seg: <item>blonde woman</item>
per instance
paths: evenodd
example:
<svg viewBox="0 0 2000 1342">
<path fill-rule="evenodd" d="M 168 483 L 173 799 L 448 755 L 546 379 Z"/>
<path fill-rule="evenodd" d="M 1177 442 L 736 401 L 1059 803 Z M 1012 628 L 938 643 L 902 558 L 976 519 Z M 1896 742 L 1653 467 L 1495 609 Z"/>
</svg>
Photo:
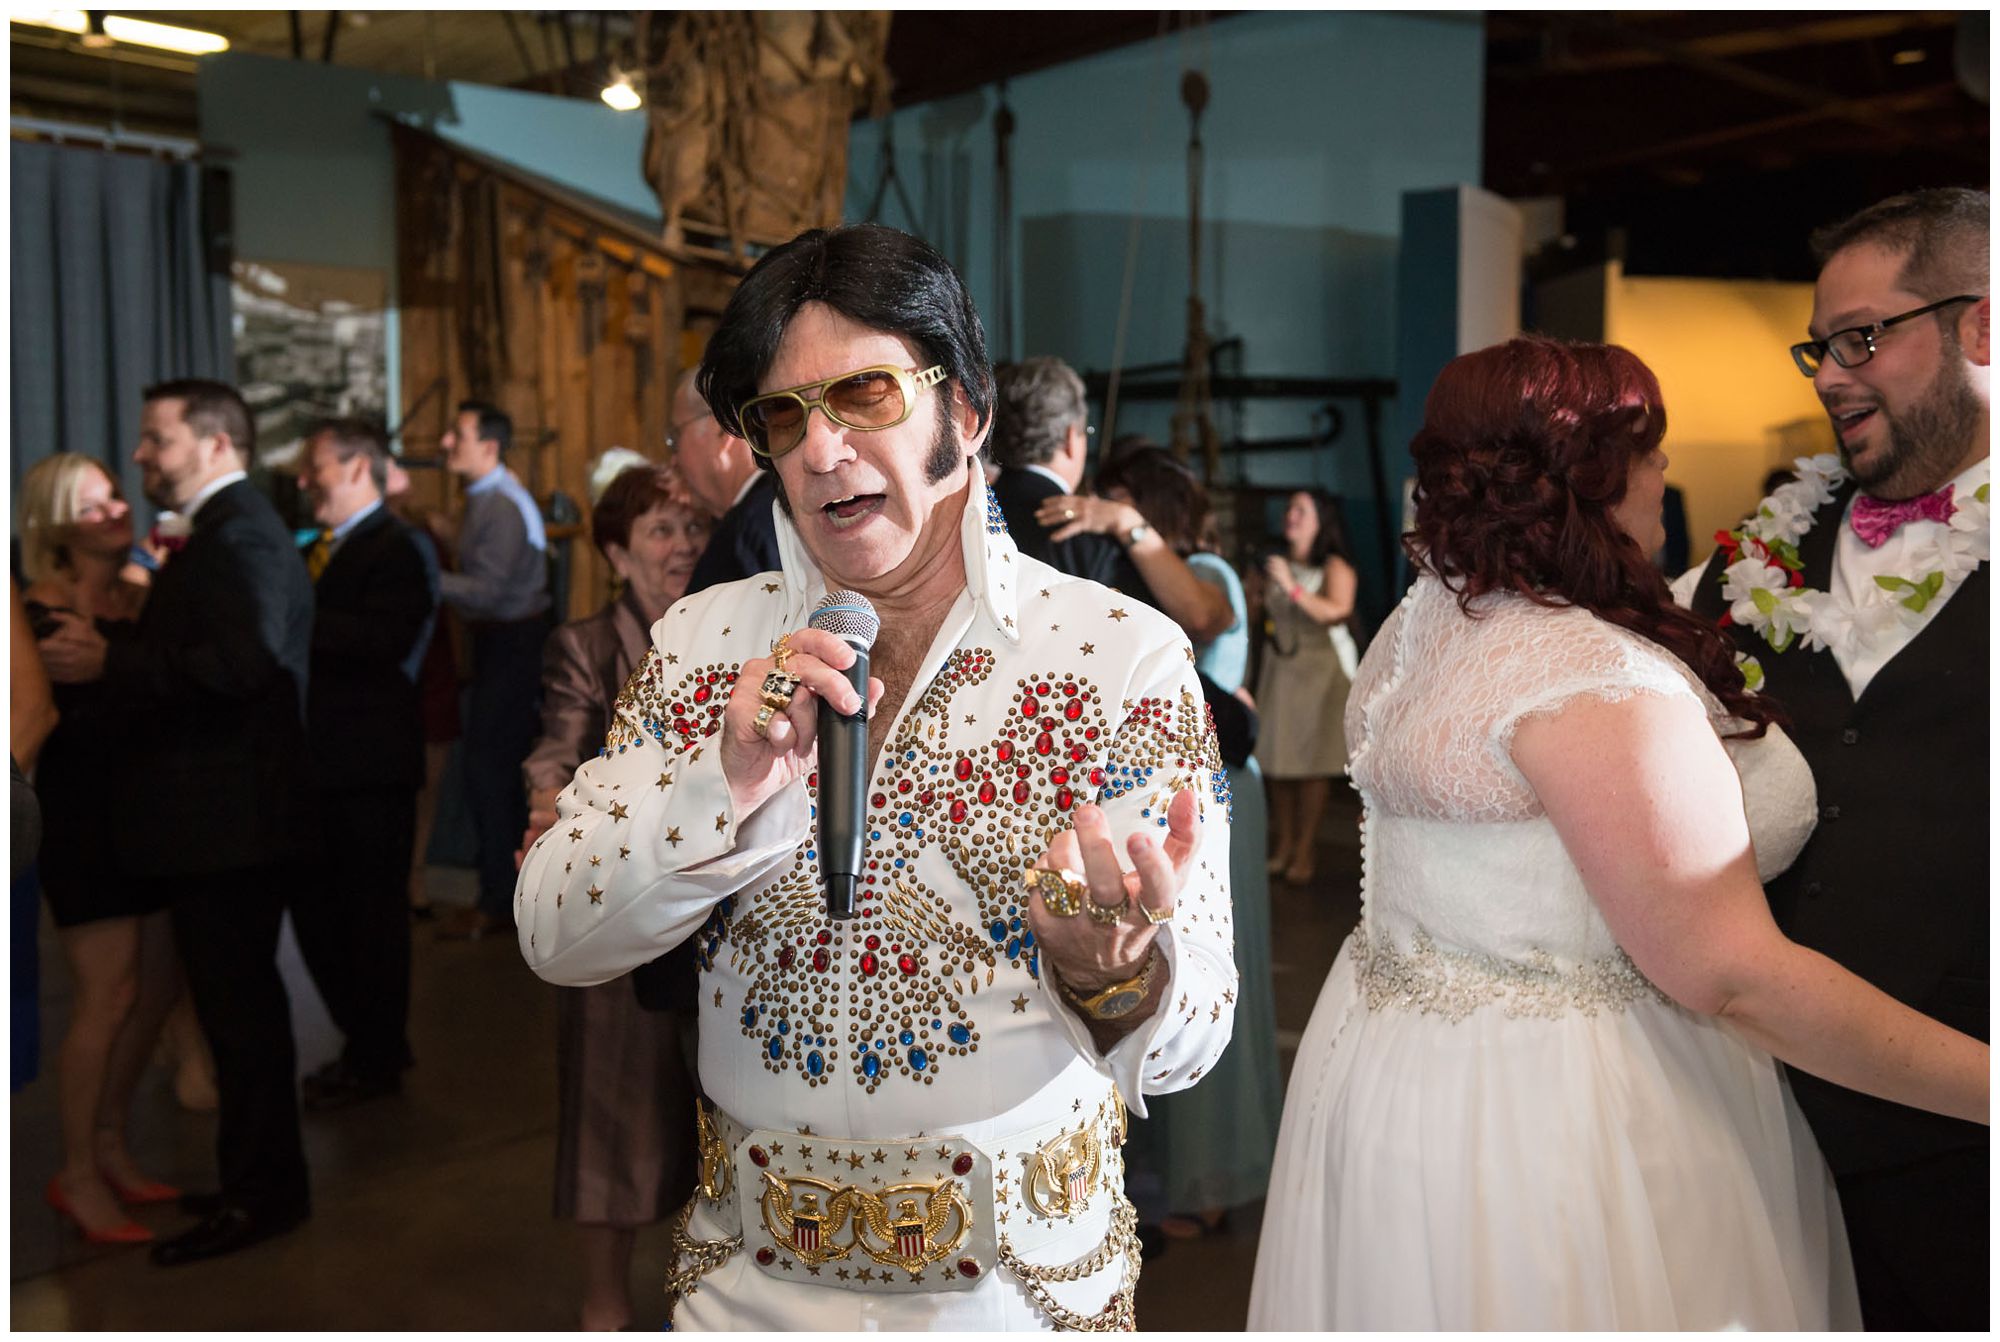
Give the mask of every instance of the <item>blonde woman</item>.
<svg viewBox="0 0 2000 1342">
<path fill-rule="evenodd" d="M 153 1238 L 122 1207 L 177 1198 L 180 1191 L 142 1175 L 126 1146 L 126 1129 L 135 1085 L 179 989 L 179 972 L 168 918 L 147 884 L 116 868 L 102 834 L 101 782 L 121 765 L 123 735 L 97 685 L 56 685 L 60 721 L 42 751 L 36 781 L 44 817 L 39 876 L 75 983 L 70 1017 L 58 1056 L 63 1165 L 47 1186 L 46 1199 L 93 1243 L 143 1243 Z M 116 482 L 102 464 L 67 452 L 38 462 L 21 480 L 19 528 L 27 610 L 39 638 L 66 616 L 109 623 L 136 619 L 145 592 L 121 576 L 133 544 L 132 514 Z"/>
</svg>

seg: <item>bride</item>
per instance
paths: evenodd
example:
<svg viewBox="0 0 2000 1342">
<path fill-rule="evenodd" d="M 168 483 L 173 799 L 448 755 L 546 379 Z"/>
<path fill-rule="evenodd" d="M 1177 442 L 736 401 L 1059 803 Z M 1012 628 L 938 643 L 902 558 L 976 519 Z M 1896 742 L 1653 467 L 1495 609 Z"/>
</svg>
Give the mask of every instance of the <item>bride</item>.
<svg viewBox="0 0 2000 1342">
<path fill-rule="evenodd" d="M 1252 1329 L 1821 1329 L 1860 1326 L 1853 1276 L 1831 1178 L 1772 1057 L 1859 1091 L 1985 1123 L 1988 1047 L 1914 1012 L 1776 930 L 1759 884 L 1796 857 L 1816 819 L 1813 779 L 1768 702 L 1748 693 L 1721 634 L 1677 609 L 1646 557 L 1661 543 L 1664 413 L 1654 376 L 1624 349 L 1523 338 L 1458 358 L 1437 379 L 1416 439 L 1418 580 L 1364 658 L 1346 711 L 1352 777 L 1363 798 L 1364 918 L 1332 967 L 1292 1071 L 1252 1292 Z"/>
</svg>

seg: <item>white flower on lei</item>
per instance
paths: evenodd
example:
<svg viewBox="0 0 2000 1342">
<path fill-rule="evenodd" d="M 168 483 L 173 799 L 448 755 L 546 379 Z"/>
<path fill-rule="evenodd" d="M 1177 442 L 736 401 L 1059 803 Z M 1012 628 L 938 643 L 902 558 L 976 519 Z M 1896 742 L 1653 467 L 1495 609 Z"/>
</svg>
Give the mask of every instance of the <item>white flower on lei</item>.
<svg viewBox="0 0 2000 1342">
<path fill-rule="evenodd" d="M 1884 589 L 1874 587 L 1863 591 L 1858 601 L 1850 601 L 1830 593 L 1814 592 L 1808 604 L 1810 627 L 1803 642 L 1806 648 L 1828 648 L 1839 658 L 1854 658 L 1895 627 L 1918 628 L 1925 622 L 1922 615 L 1909 609 Z"/>
<path fill-rule="evenodd" d="M 1970 574 L 1989 558 L 1990 540 L 1989 504 L 1974 493 L 1954 497 L 1954 512 L 1946 526 L 1912 526 L 1908 533 L 1913 539 L 1908 551 L 1908 563 L 1916 573 L 1941 573 L 1946 584 L 1956 583 Z"/>
<path fill-rule="evenodd" d="M 1729 613 L 1733 622 L 1753 629 L 1775 648 L 1781 650 L 1811 628 L 1811 594 L 1790 586 L 1787 572 L 1757 556 L 1740 560 L 1723 570 L 1723 597 L 1732 603 Z"/>
<path fill-rule="evenodd" d="M 1847 473 L 1838 454 L 1826 453 L 1794 459 L 1795 484 L 1809 488 L 1812 494 L 1813 508 L 1832 502 L 1835 490 L 1847 480 Z"/>
</svg>

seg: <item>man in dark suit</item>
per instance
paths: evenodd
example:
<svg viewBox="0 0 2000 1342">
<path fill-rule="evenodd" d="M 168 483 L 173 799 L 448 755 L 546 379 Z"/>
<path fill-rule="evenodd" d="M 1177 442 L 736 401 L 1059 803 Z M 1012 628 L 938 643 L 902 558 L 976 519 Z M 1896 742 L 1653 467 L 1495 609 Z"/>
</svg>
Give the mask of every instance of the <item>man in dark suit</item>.
<svg viewBox="0 0 2000 1342">
<path fill-rule="evenodd" d="M 300 879 L 312 846 L 304 716 L 313 608 L 311 587 L 286 526 L 244 473 L 253 449 L 253 425 L 239 393 L 225 384 L 189 379 L 148 388 L 135 458 L 151 501 L 191 519 L 192 536 L 158 574 L 137 626 L 112 638 L 73 618 L 43 650 L 56 680 L 100 680 L 129 719 L 135 765 L 105 779 L 107 837 L 124 866 L 160 883 L 166 892 L 195 1010 L 214 1054 L 220 1103 L 217 1143 L 221 1193 L 185 1201 L 204 1218 L 195 1228 L 153 1246 L 154 1262 L 171 1266 L 226 1253 L 290 1229 L 310 1214 L 307 1172 L 301 1143 L 289 1003 L 275 959 L 287 889 Z"/>
<path fill-rule="evenodd" d="M 1767 889 L 1782 930 L 1917 1010 L 1984 1041 L 1989 1035 L 1989 600 L 1985 504 L 1989 419 L 1988 196 L 1969 190 L 1935 190 L 1886 200 L 1814 238 L 1821 264 L 1808 340 L 1792 352 L 1830 414 L 1844 469 L 1780 487 L 1773 510 L 1808 524 L 1796 541 L 1800 577 L 1810 598 L 1810 637 L 1777 652 L 1757 627 L 1771 612 L 1723 596 L 1724 568 L 1743 560 L 1724 549 L 1693 581 L 1691 609 L 1708 620 L 1731 618 L 1731 636 L 1761 666 L 1764 687 L 1791 715 L 1790 734 L 1813 768 L 1821 820 L 1798 861 Z M 1988 1325 L 1988 1127 L 1896 1105 L 1791 1070 L 1791 1085 L 1836 1178 L 1868 1329 L 1983 1329 Z"/>
<path fill-rule="evenodd" d="M 291 908 L 300 949 L 334 1021 L 346 1037 L 343 1054 L 305 1080 L 306 1109 L 332 1109 L 396 1091 L 410 1055 L 407 1038 L 411 945 L 406 896 L 418 791 L 425 777 L 415 665 L 434 605 L 424 560 L 410 529 L 383 504 L 389 458 L 380 429 L 359 420 L 334 420 L 309 433 L 300 463 L 299 486 L 323 531 L 304 551 L 315 599 L 307 722 L 324 859 L 312 879 L 293 888 Z"/>
<path fill-rule="evenodd" d="M 1084 478 L 1090 434 L 1085 388 L 1080 377 L 1059 358 L 1037 357 L 995 367 L 995 425 L 987 448 L 1000 472 L 990 486 L 1018 550 L 1072 575 L 1096 581 L 1152 604 L 1151 592 L 1117 538 L 1096 534 L 1080 534 L 1058 542 L 1052 540 L 1054 529 L 1036 521 L 1037 510 L 1045 500 L 1077 493 Z"/>
<path fill-rule="evenodd" d="M 696 388 L 693 369 L 681 375 L 673 401 L 674 427 L 668 444 L 691 493 L 706 511 L 719 519 L 688 583 L 688 596 L 717 584 L 779 569 L 780 559 L 772 509 L 777 500 L 774 476 L 759 467 L 746 441 L 723 430 Z"/>
</svg>

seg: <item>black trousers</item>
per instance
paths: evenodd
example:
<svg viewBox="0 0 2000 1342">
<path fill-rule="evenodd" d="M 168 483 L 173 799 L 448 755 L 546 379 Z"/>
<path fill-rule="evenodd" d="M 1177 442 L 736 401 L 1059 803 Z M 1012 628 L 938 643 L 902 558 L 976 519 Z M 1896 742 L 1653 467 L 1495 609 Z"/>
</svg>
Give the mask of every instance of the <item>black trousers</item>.
<svg viewBox="0 0 2000 1342">
<path fill-rule="evenodd" d="M 1837 1177 L 1836 1182 L 1851 1245 L 1866 1330 L 1987 1331 L 1989 1316 L 1989 1149 L 1947 1152 L 1904 1167 Z"/>
<path fill-rule="evenodd" d="M 317 803 L 323 838 L 322 858 L 312 879 L 298 883 L 291 896 L 291 910 L 300 950 L 333 1020 L 345 1037 L 344 1062 L 353 1073 L 370 1078 L 393 1078 L 409 1058 L 407 1035 L 411 964 L 408 879 L 415 828 L 416 792 L 410 786 L 318 792 Z"/>
<path fill-rule="evenodd" d="M 288 998 L 275 960 L 287 886 L 303 874 L 291 866 L 265 866 L 162 881 L 171 898 L 171 915 L 197 1017 L 214 1055 L 219 1100 L 217 1158 L 221 1193 L 227 1202 L 276 1218 L 310 1211 L 307 1171 L 301 1140 L 294 1047 Z"/>
<path fill-rule="evenodd" d="M 540 678 L 542 649 L 551 626 L 540 616 L 518 621 L 476 624 L 471 629 L 474 671 L 461 748 L 465 792 L 478 846 L 479 908 L 491 917 L 510 922 L 517 876 L 512 856 L 520 846 L 527 821 L 526 793 L 521 767 L 540 729 Z"/>
</svg>

